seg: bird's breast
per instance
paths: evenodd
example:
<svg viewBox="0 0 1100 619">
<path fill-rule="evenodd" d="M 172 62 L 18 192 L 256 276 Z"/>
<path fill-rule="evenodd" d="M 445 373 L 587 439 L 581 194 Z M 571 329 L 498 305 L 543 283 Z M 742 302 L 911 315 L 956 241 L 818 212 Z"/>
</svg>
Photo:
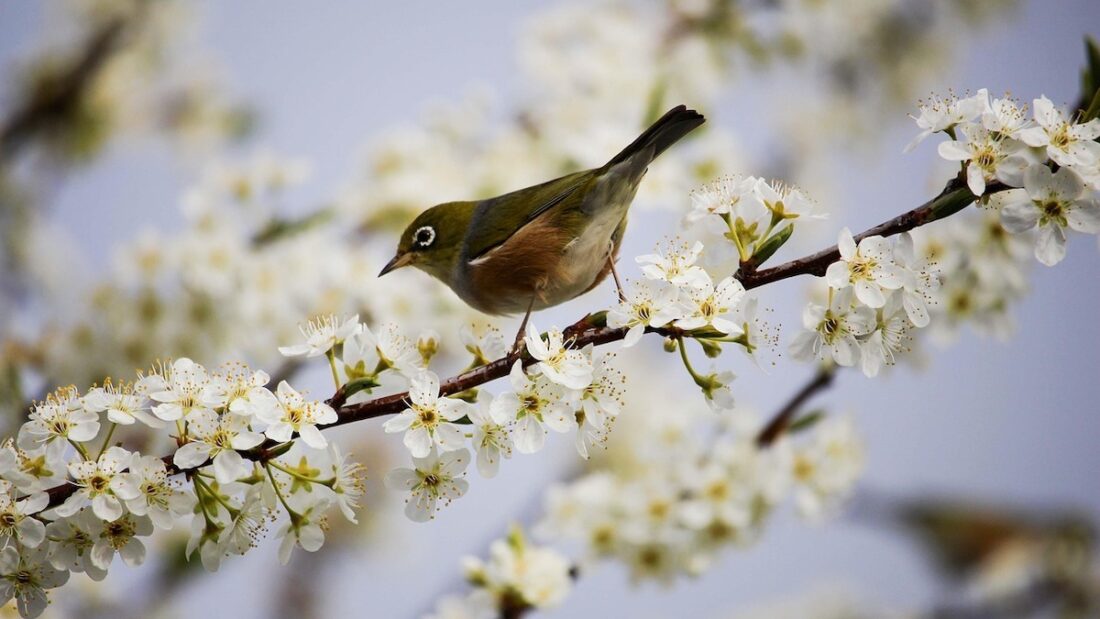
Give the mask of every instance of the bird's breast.
<svg viewBox="0 0 1100 619">
<path fill-rule="evenodd" d="M 490 314 L 521 314 L 530 307 L 535 310 L 551 307 L 575 298 L 601 282 L 608 274 L 608 256 L 617 249 L 620 238 L 619 229 L 624 222 L 625 209 L 605 209 L 598 212 L 575 235 L 568 232 L 569 227 L 561 225 L 551 217 L 541 218 L 530 222 L 504 243 L 482 256 L 464 263 L 453 287 L 460 297 L 474 308 Z"/>
</svg>

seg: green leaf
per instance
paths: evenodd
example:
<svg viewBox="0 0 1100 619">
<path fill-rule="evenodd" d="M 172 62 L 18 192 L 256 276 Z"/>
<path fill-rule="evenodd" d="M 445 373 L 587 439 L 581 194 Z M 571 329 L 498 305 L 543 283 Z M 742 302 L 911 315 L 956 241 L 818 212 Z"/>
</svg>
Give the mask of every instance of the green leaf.
<svg viewBox="0 0 1100 619">
<path fill-rule="evenodd" d="M 369 391 L 374 388 L 380 386 L 375 377 L 369 376 L 355 379 L 345 383 L 342 389 L 343 395 L 345 400 L 349 398 L 356 393 L 365 390 Z"/>
<path fill-rule="evenodd" d="M 593 328 L 603 328 L 607 326 L 607 310 L 597 312 L 588 314 L 585 318 L 585 322 Z"/>
<path fill-rule="evenodd" d="M 811 428 L 824 418 L 826 413 L 823 409 L 817 409 L 806 414 L 798 418 L 789 425 L 787 429 L 787 434 L 794 434 Z"/>
<path fill-rule="evenodd" d="M 1097 93 L 1100 92 L 1100 47 L 1092 36 L 1086 36 L 1085 40 L 1086 52 L 1086 66 L 1082 69 L 1081 90 L 1081 98 L 1082 104 L 1092 103 L 1090 110 L 1095 106 Z"/>
<path fill-rule="evenodd" d="M 787 242 L 793 233 L 794 224 L 789 224 L 773 234 L 758 247 L 751 258 L 752 263 L 757 266 L 761 265 L 767 260 Z"/>
<path fill-rule="evenodd" d="M 1091 103 L 1082 115 L 1081 122 L 1085 123 L 1095 118 L 1100 117 L 1100 90 L 1097 90 L 1092 99 Z"/>
<path fill-rule="evenodd" d="M 255 247 L 262 247 L 298 233 L 303 232 L 331 220 L 334 214 L 331 209 L 325 208 L 296 219 L 283 219 L 277 218 L 273 219 L 253 237 L 252 242 Z"/>
<path fill-rule="evenodd" d="M 963 187 L 942 195 L 933 203 L 929 219 L 926 223 L 944 218 L 952 215 L 960 211 L 973 203 L 976 199 L 967 186 Z"/>
</svg>

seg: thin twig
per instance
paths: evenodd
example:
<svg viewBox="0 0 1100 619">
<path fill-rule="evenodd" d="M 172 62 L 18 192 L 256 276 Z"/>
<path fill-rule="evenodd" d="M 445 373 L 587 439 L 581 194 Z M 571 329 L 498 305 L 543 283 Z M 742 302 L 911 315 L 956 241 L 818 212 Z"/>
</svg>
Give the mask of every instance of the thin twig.
<svg viewBox="0 0 1100 619">
<path fill-rule="evenodd" d="M 830 366 L 821 368 L 812 379 L 801 389 L 776 413 L 765 427 L 758 434 L 755 442 L 759 448 L 766 448 L 770 446 L 787 431 L 794 417 L 809 398 L 832 385 L 836 370 Z"/>
<path fill-rule="evenodd" d="M 50 129 L 54 122 L 71 114 L 80 104 L 103 67 L 121 45 L 130 25 L 144 17 L 145 5 L 141 4 L 134 15 L 117 17 L 106 21 L 90 35 L 86 44 L 68 68 L 55 77 L 47 84 L 42 85 L 0 125 L 0 161 L 8 161 L 39 132 Z"/>
</svg>

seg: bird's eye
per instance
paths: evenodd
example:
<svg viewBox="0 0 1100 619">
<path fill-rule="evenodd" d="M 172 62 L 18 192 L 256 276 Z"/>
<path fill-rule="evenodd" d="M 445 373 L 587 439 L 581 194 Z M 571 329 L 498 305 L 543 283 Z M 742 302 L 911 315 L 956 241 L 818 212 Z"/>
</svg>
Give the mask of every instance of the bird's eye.
<svg viewBox="0 0 1100 619">
<path fill-rule="evenodd" d="M 436 233 L 434 228 L 430 226 L 423 226 L 418 228 L 414 234 L 414 242 L 418 247 L 425 248 L 429 247 L 434 241 L 436 237 Z"/>
</svg>

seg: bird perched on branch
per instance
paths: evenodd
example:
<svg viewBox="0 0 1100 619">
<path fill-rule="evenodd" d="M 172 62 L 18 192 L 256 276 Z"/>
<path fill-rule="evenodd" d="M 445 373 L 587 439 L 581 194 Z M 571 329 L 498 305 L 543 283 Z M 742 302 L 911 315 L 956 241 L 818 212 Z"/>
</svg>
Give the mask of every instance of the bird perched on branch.
<svg viewBox="0 0 1100 619">
<path fill-rule="evenodd" d="M 520 335 L 531 312 L 564 303 L 594 288 L 612 273 L 626 224 L 628 211 L 643 176 L 652 160 L 705 121 L 701 114 L 682 105 L 668 111 L 634 141 L 601 167 L 572 174 L 486 200 L 444 203 L 425 210 L 403 231 L 396 254 L 378 276 L 411 264 L 446 284 L 471 307 L 491 315 L 525 313 Z"/>
</svg>

